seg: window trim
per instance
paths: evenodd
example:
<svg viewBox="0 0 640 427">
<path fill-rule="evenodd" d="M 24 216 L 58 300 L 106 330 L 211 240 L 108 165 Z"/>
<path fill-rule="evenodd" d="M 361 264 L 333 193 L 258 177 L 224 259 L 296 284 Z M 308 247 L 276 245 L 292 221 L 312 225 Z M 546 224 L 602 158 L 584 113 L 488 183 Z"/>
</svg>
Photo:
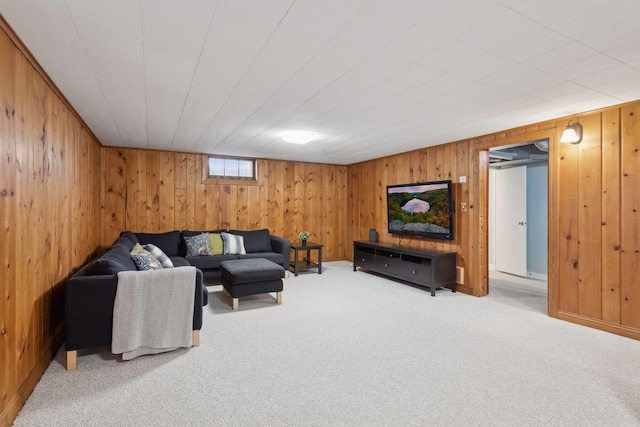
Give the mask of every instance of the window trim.
<svg viewBox="0 0 640 427">
<path fill-rule="evenodd" d="M 258 163 L 257 159 L 244 157 L 225 156 L 208 154 L 202 154 L 202 183 L 210 185 L 227 185 L 231 184 L 240 185 L 258 185 Z M 210 175 L 209 162 L 209 158 L 240 160 L 247 160 L 253 162 L 253 177 L 239 177 Z"/>
</svg>

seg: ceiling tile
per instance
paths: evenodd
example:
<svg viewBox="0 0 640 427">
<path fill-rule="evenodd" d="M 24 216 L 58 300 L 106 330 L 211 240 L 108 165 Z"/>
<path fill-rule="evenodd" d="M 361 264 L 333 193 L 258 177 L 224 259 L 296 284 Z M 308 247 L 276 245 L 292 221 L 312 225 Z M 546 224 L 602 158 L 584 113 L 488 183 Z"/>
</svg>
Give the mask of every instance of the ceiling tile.
<svg viewBox="0 0 640 427">
<path fill-rule="evenodd" d="M 323 0 L 321 3 L 316 0 L 296 0 L 288 11 L 281 23 L 296 28 L 322 35 L 328 39 L 334 36 L 340 31 L 362 11 L 363 6 L 348 0 Z"/>
<path fill-rule="evenodd" d="M 396 19 L 387 15 L 368 9 L 363 9 L 350 23 L 350 24 L 337 34 L 336 38 L 347 42 L 373 50 L 379 50 L 410 28 L 410 24 Z"/>
<path fill-rule="evenodd" d="M 432 31 L 453 38 L 457 38 L 471 31 L 485 22 L 505 12 L 507 8 L 491 0 L 477 0 L 470 2 L 467 0 L 451 0 L 430 14 L 420 22 L 421 26 L 428 28 Z"/>
<path fill-rule="evenodd" d="M 145 87 L 147 118 L 150 122 L 164 123 L 177 126 L 189 89 L 190 83 L 196 67 L 196 61 L 190 58 L 175 56 L 167 53 L 145 48 L 144 56 L 145 66 Z"/>
<path fill-rule="evenodd" d="M 550 72 L 552 74 L 567 80 L 574 80 L 589 74 L 621 65 L 620 62 L 601 54 L 596 54 L 591 56 L 556 69 Z"/>
<path fill-rule="evenodd" d="M 568 44 L 572 43 L 572 40 L 553 31 L 546 29 L 545 29 L 519 37 L 505 40 L 497 45 L 484 45 L 483 49 L 516 62 L 522 62 L 540 55 L 545 54 Z"/>
<path fill-rule="evenodd" d="M 446 45 L 451 42 L 451 38 L 434 32 L 422 25 L 418 25 L 411 28 L 397 37 L 384 47 L 380 52 L 387 55 L 410 61 L 415 61 L 428 55 L 433 51 Z"/>
<path fill-rule="evenodd" d="M 442 71 L 419 64 L 411 64 L 410 66 L 388 77 L 387 80 L 410 87 L 416 87 L 421 85 L 442 75 Z"/>
<path fill-rule="evenodd" d="M 202 0 L 193 0 L 177 3 L 172 0 L 141 0 L 142 6 L 142 29 L 145 49 L 151 49 L 194 58 L 199 58 L 205 36 L 208 31 L 215 9 L 215 4 Z"/>
<path fill-rule="evenodd" d="M 602 88 L 605 85 L 622 80 L 629 77 L 640 75 L 640 71 L 626 65 L 620 64 L 613 67 L 596 71 L 574 80 L 575 83 L 587 87 L 592 87 L 598 89 Z"/>
<path fill-rule="evenodd" d="M 515 64 L 511 61 L 482 50 L 470 46 L 458 41 L 454 41 L 434 52 L 425 58 L 419 61 L 419 63 L 444 71 L 457 74 L 473 80 L 478 80 L 500 71 L 511 67 Z"/>
<path fill-rule="evenodd" d="M 547 72 L 549 72 L 585 59 L 592 56 L 597 52 L 590 48 L 576 42 L 572 42 L 572 43 L 565 45 L 527 60 L 524 62 L 528 65 L 534 68 Z"/>
<path fill-rule="evenodd" d="M 463 35 L 459 40 L 469 45 L 482 49 L 486 46 L 500 46 L 508 43 L 509 40 L 520 39 L 531 35 L 543 29 L 541 25 L 515 12 L 508 10 L 486 21 L 482 24 Z"/>
<path fill-rule="evenodd" d="M 632 16 L 636 18 L 640 17 L 640 2 L 633 0 L 605 0 L 598 3 L 591 7 L 579 6 L 579 12 L 574 15 L 566 16 L 549 27 L 553 30 L 568 37 L 578 40 L 608 29 L 612 29 L 616 26 L 630 19 Z"/>
<path fill-rule="evenodd" d="M 296 0 L 218 0 L 218 5 L 229 7 L 241 12 L 251 14 L 255 16 L 268 19 L 275 22 L 280 22 L 285 16 L 287 12 Z"/>
<path fill-rule="evenodd" d="M 561 20 L 570 19 L 579 13 L 602 2 L 602 0 L 564 0 L 560 1 L 548 1 L 543 4 L 537 1 L 521 1 L 517 4 L 513 5 L 513 10 L 546 27 L 551 25 Z"/>
<path fill-rule="evenodd" d="M 220 6 L 216 11 L 209 34 L 205 42 L 202 55 L 196 69 L 180 121 L 180 123 L 190 127 L 206 128 L 220 110 L 251 65 L 263 49 L 276 27 L 275 22 Z M 194 139 L 191 143 L 196 144 Z"/>
<path fill-rule="evenodd" d="M 367 7 L 371 9 L 393 17 L 397 19 L 415 24 L 440 7 L 448 1 L 446 0 L 433 0 L 429 1 L 419 0 L 372 0 L 368 3 Z"/>
</svg>

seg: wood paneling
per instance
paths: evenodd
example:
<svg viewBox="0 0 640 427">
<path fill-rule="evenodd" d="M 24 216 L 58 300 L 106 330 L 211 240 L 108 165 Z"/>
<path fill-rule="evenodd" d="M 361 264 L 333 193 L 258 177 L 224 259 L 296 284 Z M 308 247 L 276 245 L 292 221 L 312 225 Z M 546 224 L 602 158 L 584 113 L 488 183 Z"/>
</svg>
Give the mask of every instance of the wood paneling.
<svg viewBox="0 0 640 427">
<path fill-rule="evenodd" d="M 621 305 L 621 324 L 640 329 L 640 194 L 638 190 L 640 186 L 640 103 L 622 109 L 622 145 L 621 149 L 622 163 L 620 224 L 622 232 L 621 245 Z"/>
<path fill-rule="evenodd" d="M 49 80 L 23 46 L 16 45 L 7 24 L 0 19 L 0 104 L 0 150 L 2 162 L 0 166 L 0 215 L 3 219 L 0 240 L 0 259 L 2 263 L 0 288 L 0 426 L 10 425 L 62 342 L 62 330 L 64 315 L 64 281 L 99 250 L 100 231 L 99 190 L 99 145 Z"/>
<path fill-rule="evenodd" d="M 457 264 L 464 268 L 464 283 L 458 290 L 480 296 L 487 293 L 487 149 L 545 138 L 550 139 L 549 184 L 549 315 L 573 322 L 640 339 L 640 198 L 640 101 L 570 117 L 584 125 L 584 141 L 578 145 L 556 143 L 569 117 L 345 166 L 258 159 L 257 183 L 202 183 L 204 155 L 101 147 L 96 138 L 0 17 L 0 144 L 0 215 L 4 223 L 0 233 L 0 377 L 0 425 L 9 425 L 45 369 L 62 338 L 63 282 L 102 248 L 111 244 L 121 231 L 160 232 L 176 229 L 261 228 L 295 241 L 300 230 L 310 230 L 313 239 L 324 243 L 326 260 L 352 259 L 352 240 L 367 239 L 370 228 L 377 229 L 380 239 L 421 248 L 457 251 Z M 386 185 L 451 178 L 455 183 L 455 241 L 443 241 L 392 236 L 387 233 L 385 190 Z M 457 182 L 460 176 L 468 178 L 466 183 Z"/>
<path fill-rule="evenodd" d="M 573 322 L 640 339 L 640 195 L 637 190 L 640 186 L 640 101 L 629 104 L 536 124 L 476 138 L 399 154 L 348 166 L 347 246 L 354 240 L 367 238 L 369 228 L 377 228 L 381 240 L 422 248 L 457 251 L 458 265 L 465 268 L 465 284 L 458 290 L 479 296 L 486 295 L 488 284 L 487 246 L 487 150 L 493 147 L 512 146 L 544 138 L 549 138 L 549 261 L 548 265 L 549 315 Z M 456 216 L 455 238 L 453 242 L 392 236 L 388 234 L 384 191 L 385 185 L 451 178 L 455 183 Z M 583 142 L 575 145 L 558 143 L 561 134 L 569 119 L 580 122 L 584 130 Z M 467 183 L 458 183 L 459 176 L 467 176 Z M 461 209 L 461 202 L 467 203 L 466 212 Z M 352 250 L 347 248 L 347 256 L 352 259 Z"/>
<path fill-rule="evenodd" d="M 111 244 L 123 230 L 142 232 L 161 232 L 174 230 L 253 229 L 268 228 L 271 233 L 296 241 L 298 232 L 304 230 L 311 231 L 312 239 L 326 245 L 323 254 L 327 260 L 340 260 L 346 258 L 344 240 L 346 232 L 347 214 L 344 202 L 347 198 L 347 166 L 341 166 L 269 160 L 257 160 L 258 181 L 251 184 L 240 181 L 236 184 L 224 183 L 202 184 L 203 155 L 195 154 L 104 147 L 103 152 L 103 187 L 105 191 L 105 201 L 102 208 L 103 231 L 101 242 L 104 247 Z"/>
<path fill-rule="evenodd" d="M 620 146 L 620 113 L 619 109 L 604 111 L 602 117 L 602 245 L 601 259 L 602 271 L 602 320 L 614 323 L 620 323 L 620 238 Z"/>
</svg>

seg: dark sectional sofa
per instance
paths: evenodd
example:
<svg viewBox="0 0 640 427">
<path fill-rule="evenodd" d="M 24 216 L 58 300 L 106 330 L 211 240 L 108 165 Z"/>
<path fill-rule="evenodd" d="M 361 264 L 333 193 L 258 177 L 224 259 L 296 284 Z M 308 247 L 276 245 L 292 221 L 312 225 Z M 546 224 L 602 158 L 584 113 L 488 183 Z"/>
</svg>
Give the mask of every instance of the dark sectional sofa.
<svg viewBox="0 0 640 427">
<path fill-rule="evenodd" d="M 243 235 L 245 242 L 246 255 L 218 255 L 191 257 L 186 257 L 186 248 L 183 238 L 199 234 L 201 231 L 173 231 L 165 233 L 136 233 L 129 231 L 122 232 L 120 236 L 108 250 L 74 274 L 67 282 L 65 292 L 65 346 L 67 353 L 67 369 L 75 369 L 77 350 L 82 349 L 110 345 L 112 340 L 112 325 L 113 311 L 118 279 L 116 274 L 120 271 L 136 271 L 136 266 L 129 253 L 135 244 L 153 244 L 161 249 L 171 260 L 175 267 L 192 265 L 197 268 L 195 291 L 193 330 L 198 332 L 202 326 L 202 307 L 208 304 L 208 294 L 203 282 L 205 278 L 214 279 L 220 277 L 220 263 L 226 260 L 260 258 L 268 259 L 288 269 L 289 263 L 290 242 L 286 239 L 271 235 L 265 229 L 252 231 L 232 230 L 228 233 Z M 214 230 L 218 232 L 225 230 Z"/>
<path fill-rule="evenodd" d="M 220 263 L 227 260 L 259 258 L 264 258 L 281 265 L 288 271 L 290 260 L 290 244 L 289 240 L 270 234 L 267 229 L 249 231 L 239 230 L 216 230 L 204 232 L 215 233 L 227 232 L 231 234 L 243 236 L 246 255 L 219 255 L 186 257 L 186 247 L 183 238 L 198 235 L 204 231 L 185 230 L 162 233 L 133 233 L 129 231 L 122 232 L 121 236 L 129 237 L 132 241 L 142 244 L 150 243 L 159 247 L 168 257 L 182 257 L 190 264 L 200 269 L 203 273 L 205 279 L 214 279 L 220 277 Z"/>
</svg>

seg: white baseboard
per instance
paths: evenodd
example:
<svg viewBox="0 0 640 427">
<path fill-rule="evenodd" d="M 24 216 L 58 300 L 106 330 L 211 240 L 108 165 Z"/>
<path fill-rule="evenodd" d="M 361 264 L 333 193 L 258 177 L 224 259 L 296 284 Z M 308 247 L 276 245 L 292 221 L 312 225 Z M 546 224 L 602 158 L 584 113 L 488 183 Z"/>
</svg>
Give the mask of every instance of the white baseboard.
<svg viewBox="0 0 640 427">
<path fill-rule="evenodd" d="M 528 272 L 527 275 L 530 278 L 538 280 L 548 281 L 548 275 L 544 274 L 537 273 L 533 272 Z"/>
</svg>

